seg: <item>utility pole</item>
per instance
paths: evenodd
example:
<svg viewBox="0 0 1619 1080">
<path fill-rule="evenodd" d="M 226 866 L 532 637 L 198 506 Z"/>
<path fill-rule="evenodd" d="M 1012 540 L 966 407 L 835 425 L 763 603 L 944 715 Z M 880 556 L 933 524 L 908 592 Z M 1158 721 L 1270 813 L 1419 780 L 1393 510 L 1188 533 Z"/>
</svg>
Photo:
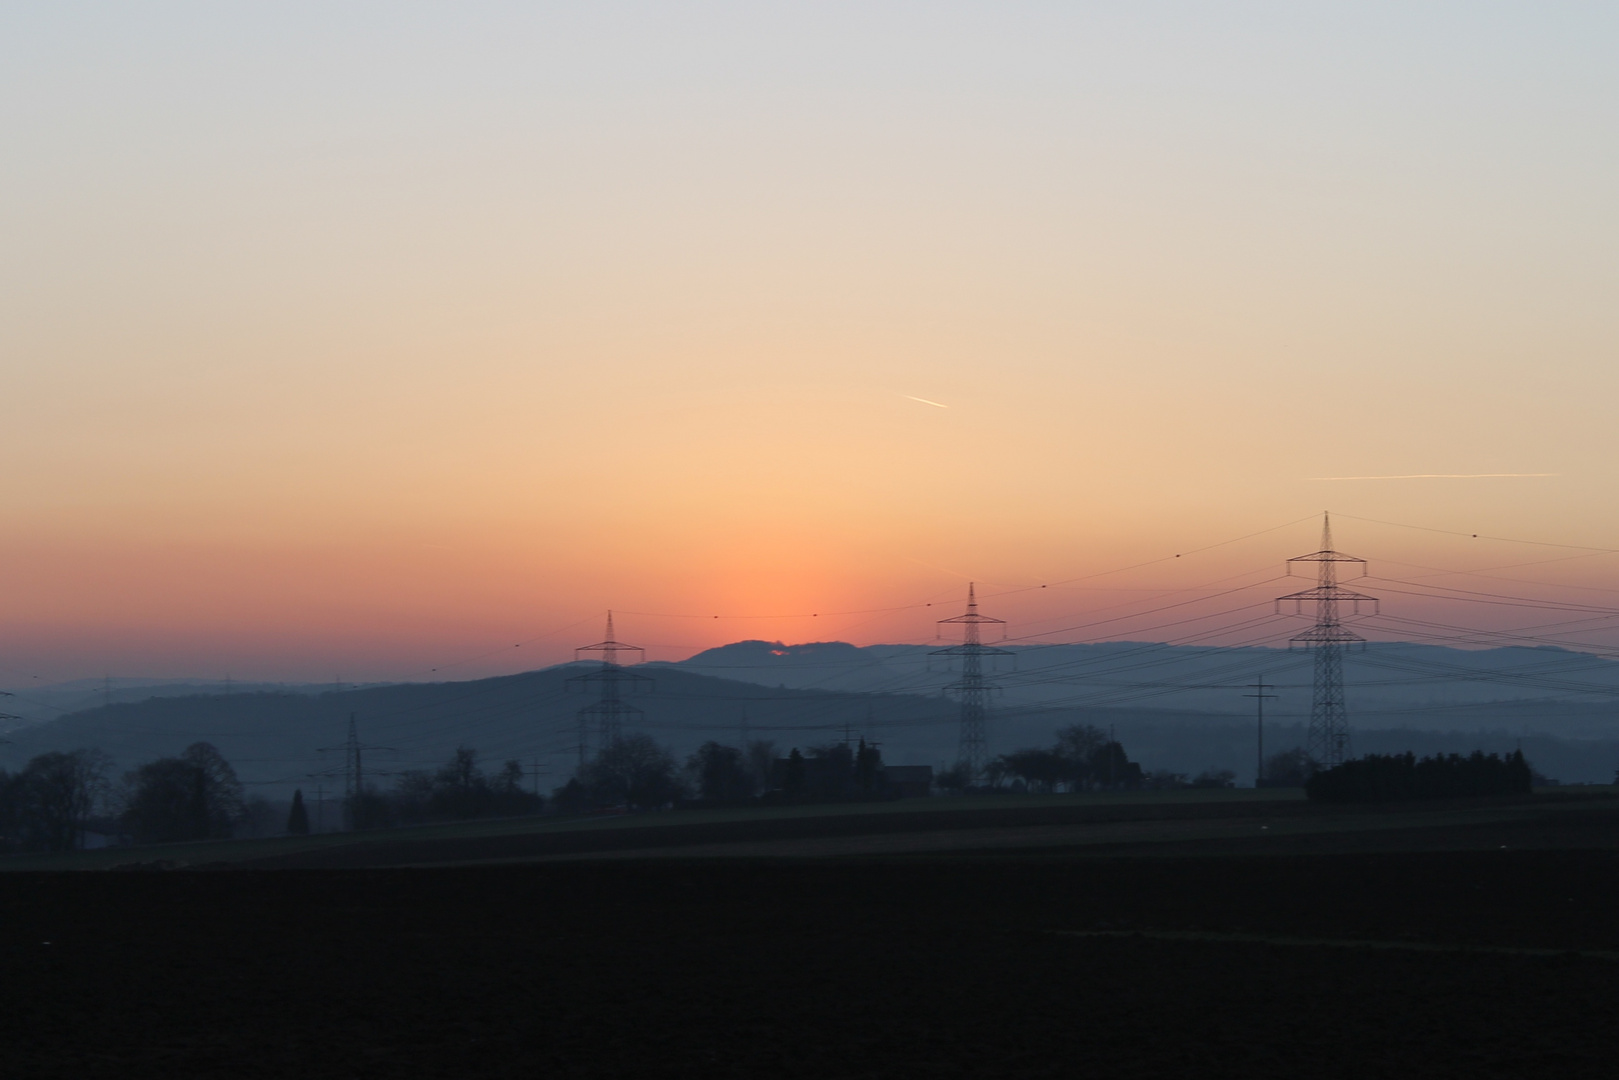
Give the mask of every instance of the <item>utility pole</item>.
<svg viewBox="0 0 1619 1080">
<path fill-rule="evenodd" d="M 540 762 L 537 756 L 531 760 L 533 775 L 534 792 L 537 796 L 540 795 Z"/>
<path fill-rule="evenodd" d="M 1364 646 L 1365 639 L 1344 627 L 1340 621 L 1346 605 L 1350 615 L 1362 614 L 1361 605 L 1367 605 L 1369 614 L 1378 614 L 1377 598 L 1343 588 L 1337 582 L 1337 568 L 1341 563 L 1359 566 L 1357 577 L 1366 576 L 1366 560 L 1333 550 L 1329 515 L 1323 514 L 1322 549 L 1287 561 L 1289 575 L 1296 563 L 1318 563 L 1317 587 L 1280 597 L 1276 602 L 1276 612 L 1282 614 L 1282 604 L 1292 603 L 1294 614 L 1303 614 L 1306 602 L 1314 605 L 1315 623 L 1311 629 L 1292 638 L 1290 643 L 1315 651 L 1312 706 L 1306 751 L 1312 763 L 1330 769 L 1350 758 L 1350 739 L 1343 685 L 1343 650 L 1358 645 Z"/>
<path fill-rule="evenodd" d="M 642 710 L 621 700 L 627 694 L 650 692 L 653 682 L 650 677 L 625 669 L 618 661 L 619 654 L 633 652 L 644 658 L 644 648 L 620 642 L 615 639 L 612 612 L 607 613 L 605 640 L 576 649 L 576 660 L 586 659 L 585 654 L 595 653 L 600 655 L 601 668 L 567 679 L 569 689 L 587 690 L 592 686 L 600 686 L 599 701 L 578 710 L 578 768 L 582 772 L 587 762 L 591 727 L 594 721 L 604 748 L 618 741 L 622 734 L 623 720 L 627 717 L 633 720 L 644 715 Z"/>
<path fill-rule="evenodd" d="M 1008 650 L 982 645 L 980 628 L 985 625 L 1004 625 L 1006 621 L 978 614 L 974 583 L 970 583 L 966 614 L 938 621 L 939 625 L 960 625 L 963 630 L 963 644 L 933 651 L 932 655 L 960 656 L 962 665 L 960 678 L 944 687 L 945 692 L 957 695 L 960 701 L 960 731 L 958 761 L 968 767 L 971 782 L 975 783 L 982 777 L 987 761 L 987 745 L 985 723 L 990 695 L 998 688 L 983 678 L 982 661 L 983 656 L 1012 655 Z"/>
<path fill-rule="evenodd" d="M 1263 712 L 1263 702 L 1267 699 L 1274 699 L 1277 695 L 1265 693 L 1266 689 L 1275 689 L 1274 685 L 1266 684 L 1262 673 L 1255 684 L 1247 684 L 1247 687 L 1257 692 L 1243 696 L 1256 699 L 1257 719 L 1257 759 L 1255 788 L 1262 786 L 1264 775 Z"/>
<path fill-rule="evenodd" d="M 320 832 L 323 827 L 324 817 L 323 802 L 324 804 L 324 783 L 317 783 L 317 799 L 316 832 Z"/>
</svg>

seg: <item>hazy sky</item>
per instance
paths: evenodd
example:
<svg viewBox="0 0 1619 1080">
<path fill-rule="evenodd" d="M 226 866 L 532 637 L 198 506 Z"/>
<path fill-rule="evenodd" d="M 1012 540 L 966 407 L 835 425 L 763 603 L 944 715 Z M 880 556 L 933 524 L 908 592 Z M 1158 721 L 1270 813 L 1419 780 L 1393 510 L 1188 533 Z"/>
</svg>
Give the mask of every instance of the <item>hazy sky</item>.
<svg viewBox="0 0 1619 1080">
<path fill-rule="evenodd" d="M 1348 517 L 1601 547 L 1619 546 L 1616 326 L 1619 7 L 1595 3 L 387 3 L 10 4 L 0 9 L 0 452 L 0 680 L 154 673 L 297 679 L 404 677 L 496 650 L 450 670 L 466 676 L 554 661 L 597 636 L 603 609 L 724 619 L 621 617 L 620 634 L 666 659 L 736 638 L 926 640 L 938 611 L 746 620 L 902 606 L 959 595 L 970 577 L 997 589 L 1072 579 L 1169 555 L 1170 561 L 1080 587 L 1005 596 L 1000 613 L 1048 628 L 1109 605 L 1263 569 L 1315 547 L 1314 513 L 1341 511 L 1340 546 L 1369 557 L 1450 569 L 1505 566 L 1537 556 Z M 1596 557 L 1534 571 L 1567 582 L 1619 588 L 1619 559 Z M 1476 479 L 1326 480 L 1322 477 L 1488 473 L 1554 475 Z M 1173 554 L 1289 522 L 1292 527 L 1182 561 Z"/>
</svg>

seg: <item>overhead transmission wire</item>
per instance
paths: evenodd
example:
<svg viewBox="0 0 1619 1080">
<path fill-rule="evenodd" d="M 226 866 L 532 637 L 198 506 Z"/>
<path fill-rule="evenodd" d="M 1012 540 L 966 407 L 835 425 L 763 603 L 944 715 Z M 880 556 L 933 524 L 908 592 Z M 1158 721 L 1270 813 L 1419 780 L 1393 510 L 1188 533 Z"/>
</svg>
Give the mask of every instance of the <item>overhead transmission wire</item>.
<svg viewBox="0 0 1619 1080">
<path fill-rule="evenodd" d="M 1497 536 L 1431 527 L 1364 517 L 1339 512 L 1337 516 L 1342 519 L 1354 520 L 1394 527 L 1439 534 L 1534 546 L 1548 547 L 1588 552 L 1595 554 L 1619 554 L 1619 548 L 1612 548 L 1588 545 L 1577 545 Z"/>
<path fill-rule="evenodd" d="M 1409 567 L 1429 571 L 1428 577 L 1474 577 L 1517 584 L 1525 584 L 1544 588 L 1612 593 L 1619 593 L 1619 588 L 1588 585 L 1580 585 L 1507 577 L 1494 573 L 1495 570 L 1551 565 L 1577 560 L 1598 557 L 1605 552 L 1592 552 L 1469 570 L 1450 570 L 1388 558 L 1378 558 L 1379 564 Z"/>
<path fill-rule="evenodd" d="M 1401 629 L 1390 631 L 1399 634 L 1422 633 L 1431 637 L 1489 648 L 1548 646 L 1575 652 L 1586 660 L 1588 666 L 1598 666 L 1619 658 L 1619 647 L 1589 642 L 1510 630 L 1487 630 L 1459 627 L 1451 624 L 1391 615 L 1380 615 L 1366 625 L 1379 626 L 1386 623 L 1397 623 L 1404 627 L 1428 628 L 1427 630 Z M 1592 628 L 1589 633 L 1598 633 L 1600 628 Z M 1435 635 L 1435 630 L 1445 632 Z"/>
</svg>

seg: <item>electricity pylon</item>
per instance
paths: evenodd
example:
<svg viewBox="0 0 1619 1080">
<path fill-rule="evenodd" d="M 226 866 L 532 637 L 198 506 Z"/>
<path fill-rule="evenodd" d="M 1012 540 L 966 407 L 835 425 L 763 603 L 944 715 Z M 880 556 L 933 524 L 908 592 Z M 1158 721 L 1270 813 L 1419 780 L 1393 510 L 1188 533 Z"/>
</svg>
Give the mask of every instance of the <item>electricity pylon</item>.
<svg viewBox="0 0 1619 1080">
<path fill-rule="evenodd" d="M 1282 604 L 1293 603 L 1294 614 L 1304 614 L 1305 603 L 1314 603 L 1315 625 L 1309 630 L 1292 638 L 1290 644 L 1314 650 L 1313 696 L 1306 751 L 1311 761 L 1321 768 L 1332 768 L 1350 757 L 1350 738 L 1343 684 L 1343 650 L 1364 643 L 1365 639 L 1341 625 L 1342 605 L 1348 605 L 1348 615 L 1362 615 L 1362 605 L 1368 605 L 1370 614 L 1378 614 L 1378 598 L 1343 588 L 1337 582 L 1339 564 L 1356 564 L 1361 570 L 1357 577 L 1365 576 L 1366 560 L 1333 550 L 1329 516 L 1324 513 L 1321 551 L 1287 560 L 1290 576 L 1296 563 L 1318 563 L 1317 587 L 1277 598 L 1275 611 L 1282 614 Z"/>
<path fill-rule="evenodd" d="M 348 828 L 356 828 L 356 798 L 364 793 L 363 752 L 373 750 L 394 750 L 390 747 L 362 745 L 357 734 L 356 714 L 351 712 L 349 716 L 346 741 L 342 747 L 318 748 L 319 753 L 333 752 L 340 749 L 344 752 L 345 796 L 344 805 Z"/>
<path fill-rule="evenodd" d="M 959 656 L 961 660 L 960 678 L 944 687 L 945 692 L 955 694 L 960 700 L 960 735 L 958 761 L 969 768 L 971 783 L 977 783 L 983 776 L 987 760 L 986 718 L 990 696 L 998 687 L 986 681 L 983 675 L 982 660 L 983 656 L 1012 655 L 1008 650 L 982 645 L 981 628 L 985 624 L 1004 625 L 1005 621 L 979 614 L 975 594 L 975 585 L 970 582 L 967 609 L 964 615 L 938 621 L 939 625 L 961 625 L 963 629 L 963 644 L 932 651 L 932 655 Z"/>
<path fill-rule="evenodd" d="M 578 710 L 578 763 L 581 771 L 587 763 L 591 726 L 595 725 L 603 747 L 610 746 L 621 737 L 625 718 L 635 719 L 645 714 L 642 710 L 623 701 L 624 695 L 651 691 L 653 680 L 647 676 L 627 670 L 618 661 L 619 654 L 629 652 L 638 653 L 644 658 L 644 648 L 619 642 L 615 639 L 612 612 L 607 613 L 605 640 L 576 649 L 576 660 L 582 660 L 592 653 L 600 654 L 601 668 L 567 679 L 569 688 L 583 690 L 599 685 L 599 700 Z"/>
</svg>

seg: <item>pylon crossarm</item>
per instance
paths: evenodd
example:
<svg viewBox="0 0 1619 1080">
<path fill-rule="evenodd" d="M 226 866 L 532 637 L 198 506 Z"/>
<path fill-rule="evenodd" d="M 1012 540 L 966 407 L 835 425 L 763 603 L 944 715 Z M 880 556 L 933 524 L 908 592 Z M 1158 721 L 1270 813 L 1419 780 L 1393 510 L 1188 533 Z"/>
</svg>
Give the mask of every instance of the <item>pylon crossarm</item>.
<svg viewBox="0 0 1619 1080">
<path fill-rule="evenodd" d="M 626 687 L 632 692 L 649 692 L 654 681 L 652 677 L 617 667 L 610 667 L 569 677 L 564 684 L 571 689 L 584 690 L 598 684 L 609 683 Z"/>
<path fill-rule="evenodd" d="M 594 644 L 576 648 L 576 653 L 589 652 L 615 652 L 628 651 L 645 653 L 645 648 L 612 641 L 605 641 Z"/>
<path fill-rule="evenodd" d="M 1340 626 L 1316 627 L 1290 639 L 1290 644 L 1308 648 L 1333 644 L 1344 645 L 1364 644 L 1366 639 Z"/>
<path fill-rule="evenodd" d="M 1304 606 L 1307 602 L 1319 605 L 1324 601 L 1349 605 L 1349 615 L 1376 615 L 1380 613 L 1378 598 L 1334 586 L 1322 586 L 1277 598 L 1275 602 L 1275 612 L 1282 615 L 1282 604 L 1292 603 L 1295 614 L 1304 614 Z"/>
<path fill-rule="evenodd" d="M 586 715 L 597 716 L 607 714 L 618 714 L 636 716 L 645 716 L 644 710 L 634 705 L 619 700 L 609 702 L 595 702 L 578 710 L 575 715 Z"/>
<path fill-rule="evenodd" d="M 991 646 L 973 644 L 971 645 L 957 645 L 930 651 L 929 655 L 975 655 L 980 656 L 1015 655 L 1012 651 Z"/>
<path fill-rule="evenodd" d="M 1322 550 L 1302 556 L 1288 558 L 1287 562 L 1323 562 L 1356 563 L 1364 564 L 1368 561 L 1363 558 L 1354 556 L 1334 550 Z"/>
</svg>

